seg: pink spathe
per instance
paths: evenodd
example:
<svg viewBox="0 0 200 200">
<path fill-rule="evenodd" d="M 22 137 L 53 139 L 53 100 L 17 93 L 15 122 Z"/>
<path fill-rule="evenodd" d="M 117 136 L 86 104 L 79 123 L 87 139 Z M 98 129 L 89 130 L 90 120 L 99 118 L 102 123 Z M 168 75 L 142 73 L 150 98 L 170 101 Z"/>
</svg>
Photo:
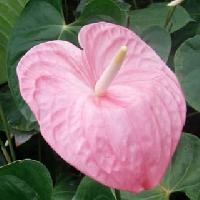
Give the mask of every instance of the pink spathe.
<svg viewBox="0 0 200 200">
<path fill-rule="evenodd" d="M 37 45 L 25 54 L 17 66 L 17 72 L 21 94 L 24 99 L 31 109 L 39 123 L 42 135 L 52 148 L 67 162 L 85 174 L 110 187 L 133 192 L 138 192 L 153 187 L 159 183 L 177 146 L 185 120 L 186 108 L 185 101 L 179 84 L 175 76 L 155 52 L 143 41 L 137 35 L 126 28 L 105 22 L 100 22 L 84 26 L 79 33 L 79 41 L 81 49 L 66 41 L 51 41 Z M 103 96 L 95 96 L 94 91 L 95 84 L 118 50 L 123 45 L 128 46 L 128 51 L 120 70 Z"/>
</svg>

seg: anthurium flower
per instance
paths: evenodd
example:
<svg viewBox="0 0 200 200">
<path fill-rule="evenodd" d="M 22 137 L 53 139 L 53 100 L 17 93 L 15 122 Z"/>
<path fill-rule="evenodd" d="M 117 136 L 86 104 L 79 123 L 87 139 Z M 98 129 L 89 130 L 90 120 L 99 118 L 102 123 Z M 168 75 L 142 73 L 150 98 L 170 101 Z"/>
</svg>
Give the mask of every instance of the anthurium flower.
<svg viewBox="0 0 200 200">
<path fill-rule="evenodd" d="M 85 174 L 108 186 L 119 189 L 137 192 L 153 187 L 159 183 L 177 146 L 185 119 L 186 105 L 178 80 L 172 72 L 152 49 L 133 32 L 121 26 L 103 22 L 83 26 L 78 36 L 81 49 L 66 41 L 51 41 L 40 44 L 28 51 L 20 61 L 17 67 L 17 72 L 21 94 L 24 99 L 31 109 L 39 123 L 42 135 L 51 147 L 67 162 Z"/>
</svg>

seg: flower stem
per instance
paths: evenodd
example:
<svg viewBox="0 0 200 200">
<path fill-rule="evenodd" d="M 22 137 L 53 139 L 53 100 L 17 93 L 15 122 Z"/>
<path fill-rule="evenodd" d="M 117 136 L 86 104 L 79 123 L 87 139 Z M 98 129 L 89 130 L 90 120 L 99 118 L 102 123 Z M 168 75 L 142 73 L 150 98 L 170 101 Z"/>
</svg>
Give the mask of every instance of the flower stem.
<svg viewBox="0 0 200 200">
<path fill-rule="evenodd" d="M 3 154 L 7 162 L 7 163 L 11 163 L 11 159 L 8 153 L 4 144 L 2 140 L 0 138 L 0 146 Z"/>
<path fill-rule="evenodd" d="M 130 14 L 127 18 L 126 27 L 129 28 L 130 28 L 130 19 L 131 21 Z"/>
<path fill-rule="evenodd" d="M 63 7 L 62 5 L 62 10 L 65 21 L 65 24 L 68 24 L 68 17 L 69 19 L 68 13 L 68 9 L 67 0 L 63 0 L 62 3 Z"/>
<path fill-rule="evenodd" d="M 192 117 L 196 115 L 200 114 L 200 113 L 195 111 L 196 112 L 190 113 L 188 114 L 187 117 L 188 118 Z"/>
<path fill-rule="evenodd" d="M 175 12 L 176 8 L 176 6 L 172 6 L 174 7 L 170 7 L 168 12 L 166 18 L 165 22 L 164 27 L 167 28 Z"/>
<path fill-rule="evenodd" d="M 0 117 L 2 120 L 2 121 L 5 131 L 8 142 L 9 147 L 12 160 L 13 161 L 17 160 L 16 159 L 15 153 L 13 147 L 12 141 L 10 135 L 9 126 L 4 114 L 3 109 L 0 103 Z"/>
<path fill-rule="evenodd" d="M 116 200 L 121 200 L 120 190 L 115 189 L 114 192 L 115 190 L 115 194 Z"/>
<path fill-rule="evenodd" d="M 132 0 L 133 4 L 136 10 L 137 8 L 138 10 L 137 1 L 136 0 Z"/>
<path fill-rule="evenodd" d="M 38 136 L 38 159 L 41 163 L 42 159 L 42 154 L 41 143 L 41 139 L 39 134 Z"/>
</svg>

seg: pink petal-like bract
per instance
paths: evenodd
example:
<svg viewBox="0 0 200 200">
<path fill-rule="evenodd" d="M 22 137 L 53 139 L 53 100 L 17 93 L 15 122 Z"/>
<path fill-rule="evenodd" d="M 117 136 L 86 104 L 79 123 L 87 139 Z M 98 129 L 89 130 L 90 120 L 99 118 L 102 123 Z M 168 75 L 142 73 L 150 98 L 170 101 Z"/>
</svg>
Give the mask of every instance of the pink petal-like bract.
<svg viewBox="0 0 200 200">
<path fill-rule="evenodd" d="M 17 67 L 17 72 L 21 94 L 24 99 L 31 109 L 40 125 L 41 133 L 50 146 L 67 162 L 85 174 L 106 185 L 118 189 L 137 192 L 153 187 L 159 183 L 177 146 L 185 120 L 186 109 L 185 100 L 178 81 L 173 73 L 153 50 L 133 32 L 121 26 L 103 22 L 99 22 L 84 26 L 79 33 L 79 41 L 81 49 L 66 41 L 50 41 L 37 45 L 27 52 L 20 61 Z M 116 53 L 122 45 L 126 45 L 129 49 L 119 72 L 103 96 L 95 96 L 94 91 L 95 84 Z"/>
</svg>

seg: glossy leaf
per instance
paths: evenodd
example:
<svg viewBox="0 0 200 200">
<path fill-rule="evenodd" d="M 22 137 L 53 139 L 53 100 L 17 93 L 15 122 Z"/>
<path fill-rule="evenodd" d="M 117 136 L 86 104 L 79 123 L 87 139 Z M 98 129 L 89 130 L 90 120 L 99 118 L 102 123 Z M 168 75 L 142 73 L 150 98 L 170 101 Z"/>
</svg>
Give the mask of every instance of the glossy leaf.
<svg viewBox="0 0 200 200">
<path fill-rule="evenodd" d="M 185 26 L 172 34 L 171 35 L 172 44 L 171 51 L 168 61 L 168 65 L 173 69 L 174 72 L 174 58 L 177 48 L 187 39 L 192 37 L 196 35 L 198 28 L 198 23 L 194 22 L 190 22 Z"/>
<path fill-rule="evenodd" d="M 130 16 L 130 27 L 135 31 L 139 33 L 143 32 L 146 29 L 152 26 L 158 25 L 156 26 L 164 27 L 167 14 L 170 8 L 166 6 L 166 3 L 154 3 L 147 8 L 133 11 Z M 192 21 L 192 19 L 184 8 L 180 6 L 177 6 L 177 7 L 174 14 L 172 18 L 172 26 L 169 32 L 173 32 L 181 28 L 187 24 L 188 22 Z"/>
<path fill-rule="evenodd" d="M 24 117 L 21 113 L 16 106 L 12 96 L 8 87 L 4 87 L 4 88 L 0 90 L 0 102 L 3 108 L 5 116 L 9 124 L 11 129 L 14 129 L 20 131 L 30 131 L 34 129 L 38 130 L 38 125 L 33 123 L 29 123 Z M 3 125 L 2 127 L 1 118 L 0 120 L 0 130 L 4 130 Z"/>
<path fill-rule="evenodd" d="M 159 200 L 168 200 L 170 195 L 174 192 L 181 191 L 185 193 L 191 200 L 197 200 L 199 195 L 200 187 L 200 159 L 199 155 L 200 149 L 200 141 L 197 137 L 190 134 L 184 133 L 181 139 L 174 156 L 162 181 L 159 186 L 151 190 L 147 191 L 134 195 L 130 193 L 124 192 L 123 195 L 123 200 L 127 200 L 131 199 L 138 200 L 144 200 L 148 199 Z"/>
<path fill-rule="evenodd" d="M 83 24 L 91 22 L 99 21 L 104 20 L 117 23 L 120 24 L 125 24 L 126 22 L 126 15 L 125 8 L 115 0 L 108 0 L 104 1 L 100 0 L 85 0 L 80 3 L 78 8 L 76 9 L 80 12 L 81 10 L 81 15 L 79 19 L 74 23 Z"/>
<path fill-rule="evenodd" d="M 6 187 L 5 188 L 0 190 L 0 196 L 4 195 L 6 197 L 10 197 L 9 199 L 17 200 L 20 199 L 15 197 L 17 190 L 19 193 L 20 197 L 25 196 L 23 197 L 27 197 L 22 200 L 26 199 L 28 200 L 33 199 L 44 200 L 51 199 L 52 189 L 52 181 L 49 173 L 45 167 L 40 163 L 36 161 L 30 160 L 25 160 L 21 161 L 17 161 L 5 166 L 1 167 L 0 170 L 0 180 L 3 180 L 5 184 L 0 184 L 0 188 Z M 7 198 L 2 198 L 5 199 Z"/>
<path fill-rule="evenodd" d="M 179 30 L 173 33 L 172 36 L 173 51 L 177 50 L 178 47 L 186 40 L 190 38 L 195 36 L 197 34 L 198 30 L 198 23 L 194 22 L 190 22 L 192 23 L 189 23 L 185 26 Z"/>
<path fill-rule="evenodd" d="M 18 87 L 18 82 L 16 76 L 16 66 L 21 56 L 25 54 L 29 49 L 35 45 L 49 40 L 62 39 L 67 39 L 75 43 L 77 42 L 76 32 L 79 27 L 69 25 L 65 25 L 64 19 L 59 11 L 50 3 L 44 0 L 38 1 L 33 0 L 28 3 L 27 8 L 25 8 L 14 29 L 11 37 L 11 41 L 9 46 L 8 61 L 8 78 L 9 84 L 12 94 L 19 109 L 28 121 L 34 122 L 35 120 L 31 112 L 22 99 Z"/>
<path fill-rule="evenodd" d="M 0 26 L 1 24 L 0 29 L 0 84 L 5 82 L 7 81 L 6 66 L 6 57 L 7 45 L 11 30 L 13 27 L 16 21 L 16 20 L 20 14 L 28 0 L 20 0 L 16 1 L 10 0 L 0 0 Z"/>
<path fill-rule="evenodd" d="M 183 6 L 186 8 L 193 18 L 199 22 L 200 22 L 200 4 L 199 0 L 187 0 L 183 2 Z"/>
<path fill-rule="evenodd" d="M 80 181 L 80 177 L 78 177 L 74 175 L 68 175 L 70 176 L 65 176 L 55 184 L 53 191 L 52 198 L 52 200 L 72 200 L 72 199 L 76 192 L 76 190 L 78 186 Z"/>
<path fill-rule="evenodd" d="M 184 91 L 187 101 L 191 107 L 192 106 L 195 109 L 199 111 L 200 111 L 200 78 L 199 80 L 200 69 L 199 65 L 200 61 L 200 35 L 198 35 L 185 41 L 178 49 L 175 55 L 175 70 L 176 74 L 180 81 Z"/>
<path fill-rule="evenodd" d="M 43 0 L 46 1 L 46 2 L 51 4 L 60 12 L 62 12 L 62 0 Z M 39 1 L 41 0 L 37 0 Z"/>
<path fill-rule="evenodd" d="M 20 179 L 15 176 L 9 175 L 3 175 L 5 176 L 0 176 L 0 198 L 3 200 L 3 199 L 22 200 L 38 200 L 40 199 L 37 193 L 24 181 Z"/>
<path fill-rule="evenodd" d="M 115 200 L 115 198 L 110 188 L 109 188 L 105 186 L 100 184 L 93 180 L 88 177 L 84 177 L 81 182 L 73 199 L 74 200 Z"/>
<path fill-rule="evenodd" d="M 185 192 L 191 200 L 196 198 L 192 198 L 200 191 L 200 176 L 196 176 L 200 173 L 200 159 L 199 155 L 200 147 L 200 139 L 195 136 L 188 134 L 185 133 L 182 137 L 179 144 L 175 154 L 173 157 L 171 164 L 161 184 L 164 188 L 167 188 L 169 192 L 181 191 Z"/>
<path fill-rule="evenodd" d="M 144 31 L 141 35 L 141 36 L 146 43 L 150 45 L 164 61 L 167 62 L 170 53 L 171 47 L 171 37 L 170 35 L 165 29 L 158 26 L 153 26 Z"/>
<path fill-rule="evenodd" d="M 3 166 L 5 164 L 5 160 L 3 155 L 1 151 L 0 152 L 0 166 Z"/>
<path fill-rule="evenodd" d="M 86 4 L 90 1 L 92 0 L 80 0 L 80 2 L 76 9 L 76 13 L 77 11 L 78 13 L 83 11 L 84 8 Z"/>
</svg>

